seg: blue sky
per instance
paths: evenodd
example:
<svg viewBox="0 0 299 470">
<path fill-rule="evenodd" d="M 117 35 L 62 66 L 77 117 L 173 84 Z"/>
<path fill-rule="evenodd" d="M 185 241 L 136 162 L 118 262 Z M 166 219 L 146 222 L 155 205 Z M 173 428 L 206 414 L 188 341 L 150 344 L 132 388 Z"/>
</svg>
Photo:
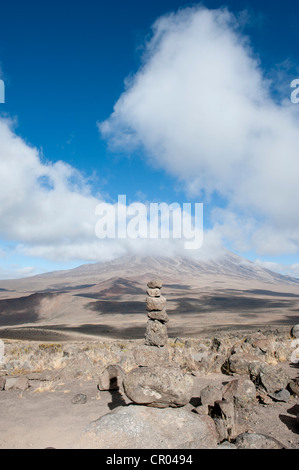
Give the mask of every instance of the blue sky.
<svg viewBox="0 0 299 470">
<path fill-rule="evenodd" d="M 204 202 L 204 227 L 210 233 L 212 242 L 219 243 L 239 254 L 283 272 L 299 275 L 299 247 L 295 188 L 280 204 L 280 199 L 274 202 L 279 209 L 271 206 L 272 194 L 296 186 L 293 180 L 297 165 L 286 175 L 279 165 L 292 167 L 298 149 L 291 145 L 296 135 L 298 116 L 296 105 L 290 103 L 290 82 L 299 76 L 298 24 L 299 5 L 289 0 L 282 2 L 260 1 L 206 1 L 201 4 L 205 11 L 222 11 L 224 7 L 234 16 L 237 26 L 221 14 L 221 21 L 212 14 L 210 29 L 205 33 L 188 37 L 192 20 L 198 17 L 197 31 L 204 28 L 205 20 L 197 4 L 178 1 L 88 1 L 83 2 L 2 2 L 0 12 L 0 78 L 4 80 L 6 103 L 0 105 L 0 118 L 4 127 L 0 142 L 0 156 L 3 162 L 2 179 L 6 172 L 5 160 L 12 162 L 14 136 L 20 139 L 14 164 L 17 170 L 29 150 L 41 175 L 32 181 L 39 204 L 35 219 L 34 210 L 37 205 L 30 190 L 30 184 L 22 189 L 22 202 L 13 200 L 19 185 L 4 184 L 2 206 L 8 206 L 0 214 L 0 278 L 14 277 L 70 267 L 101 258 L 100 254 L 90 255 L 95 240 L 78 230 L 77 237 L 63 229 L 59 239 L 59 205 L 49 208 L 50 219 L 41 221 L 43 226 L 57 224 L 57 232 L 46 236 L 39 225 L 43 208 L 53 203 L 52 199 L 42 198 L 49 189 L 44 170 L 50 171 L 60 192 L 56 197 L 71 198 L 65 209 L 74 212 L 78 203 L 78 217 L 98 199 L 115 202 L 118 194 L 126 194 L 129 202 Z M 225 185 L 216 170 L 220 149 L 200 144 L 213 128 L 212 139 L 223 145 L 223 162 L 230 155 L 231 143 L 225 143 L 226 134 L 219 133 L 219 123 L 225 122 L 225 111 L 220 121 L 212 119 L 222 106 L 220 92 L 218 100 L 219 109 L 206 107 L 199 111 L 208 115 L 212 127 L 207 129 L 201 139 L 189 142 L 179 155 L 172 157 L 169 149 L 160 157 L 159 150 L 171 147 L 166 123 L 175 130 L 185 126 L 172 116 L 179 113 L 178 104 L 171 109 L 172 100 L 160 103 L 165 113 L 162 129 L 154 126 L 156 109 L 139 106 L 132 111 L 131 97 L 146 92 L 146 79 L 156 75 L 162 80 L 168 79 L 161 60 L 163 48 L 173 33 L 172 56 L 176 55 L 182 44 L 190 44 L 190 62 L 186 63 L 192 73 L 192 53 L 199 69 L 195 71 L 200 78 L 201 65 L 197 50 L 208 50 L 216 89 L 221 85 L 223 73 L 230 77 L 229 60 L 217 68 L 217 62 L 227 53 L 233 67 L 244 58 L 244 68 L 237 67 L 241 80 L 253 70 L 248 83 L 256 83 L 249 92 L 251 102 L 243 113 L 252 112 L 252 104 L 266 90 L 268 94 L 259 105 L 264 114 L 258 113 L 261 124 L 269 116 L 277 116 L 271 128 L 260 132 L 268 133 L 281 128 L 282 137 L 276 148 L 283 147 L 283 138 L 290 143 L 285 152 L 294 155 L 288 159 L 281 152 L 273 162 L 260 160 L 259 151 L 271 152 L 270 141 L 254 144 L 254 165 L 248 167 L 244 162 L 247 142 L 243 135 L 259 131 L 246 124 L 233 130 L 239 153 L 245 152 L 240 162 L 235 156 L 231 163 L 236 183 L 244 177 L 243 173 L 257 171 L 259 188 L 268 188 L 265 195 L 261 189 L 259 202 L 252 195 L 245 197 L 246 187 L 251 188 L 255 179 L 244 179 L 244 195 L 228 175 L 224 175 Z M 133 144 L 128 147 L 123 132 L 123 125 L 129 125 L 134 135 Z M 185 93 L 184 80 L 174 83 L 174 97 Z M 235 93 L 238 83 L 236 78 L 233 100 L 248 99 L 245 88 Z M 179 69 L 186 52 L 169 63 L 174 73 Z M 216 38 L 219 31 L 227 41 L 227 48 L 223 52 Z M 111 257 L 133 250 L 131 245 L 122 250 L 112 249 Z M 247 40 L 239 51 L 233 37 Z M 192 103 L 192 92 L 201 97 L 192 81 L 189 98 Z M 182 132 L 182 140 L 173 143 L 173 149 L 189 139 Z M 160 27 L 160 50 L 153 41 Z M 18 175 L 22 182 L 34 163 Z M 152 26 L 162 16 L 167 19 L 152 31 Z M 205 180 L 193 178 L 197 172 L 207 176 Z M 102 122 L 109 123 L 109 132 L 103 132 Z M 206 84 L 198 79 L 198 88 L 202 90 Z M 236 103 L 235 119 L 241 111 Z M 164 16 L 174 11 L 175 19 Z M 77 190 L 81 197 L 77 202 L 74 194 Z M 151 125 L 150 136 L 143 131 Z M 124 83 L 129 77 L 131 81 L 127 89 Z M 277 176 L 283 173 L 283 185 Z M 293 129 L 288 137 L 289 123 Z M 73 250 L 66 250 L 66 246 L 74 246 Z M 117 111 L 113 114 L 113 108 L 118 103 Z M 72 218 L 70 227 L 77 224 Z M 277 165 L 277 173 L 270 175 Z M 228 164 L 227 173 L 233 174 Z M 180 24 L 186 29 L 179 31 Z M 265 169 L 269 163 L 270 173 Z"/>
</svg>

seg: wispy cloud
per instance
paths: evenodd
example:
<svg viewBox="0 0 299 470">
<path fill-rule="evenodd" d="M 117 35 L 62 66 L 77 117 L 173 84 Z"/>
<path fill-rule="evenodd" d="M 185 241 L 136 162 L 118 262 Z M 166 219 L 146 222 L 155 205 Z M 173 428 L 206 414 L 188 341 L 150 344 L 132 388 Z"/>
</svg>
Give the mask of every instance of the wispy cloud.
<svg viewBox="0 0 299 470">
<path fill-rule="evenodd" d="M 109 142 L 112 148 L 133 149 L 142 148 L 150 162 L 164 169 L 185 184 L 186 192 L 203 197 L 218 193 L 228 203 L 221 210 L 221 218 L 215 221 L 215 230 L 231 241 L 263 254 L 297 253 L 299 246 L 299 188 L 298 182 L 299 166 L 299 120 L 298 109 L 288 100 L 278 102 L 272 95 L 273 84 L 267 79 L 257 55 L 251 48 L 249 39 L 239 30 L 236 18 L 225 9 L 209 10 L 203 7 L 186 8 L 158 19 L 153 27 L 153 34 L 147 44 L 142 65 L 118 100 L 110 117 L 99 125 L 100 132 Z"/>
</svg>

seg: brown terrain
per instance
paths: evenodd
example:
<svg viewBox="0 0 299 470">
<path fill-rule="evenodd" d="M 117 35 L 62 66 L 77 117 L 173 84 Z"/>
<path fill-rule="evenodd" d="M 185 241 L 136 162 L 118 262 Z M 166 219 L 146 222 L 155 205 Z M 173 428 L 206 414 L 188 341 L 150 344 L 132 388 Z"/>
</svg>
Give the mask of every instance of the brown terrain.
<svg viewBox="0 0 299 470">
<path fill-rule="evenodd" d="M 0 338 L 10 337 L 28 339 L 61 339 L 73 338 L 80 334 L 106 338 L 125 339 L 142 338 L 144 334 L 144 316 L 145 286 L 149 279 L 156 277 L 163 279 L 163 292 L 167 299 L 167 311 L 171 317 L 169 328 L 169 336 L 195 336 L 204 330 L 211 328 L 227 329 L 257 325 L 294 324 L 299 323 L 299 280 L 277 274 L 257 266 L 231 253 L 227 253 L 224 257 L 214 261 L 197 261 L 184 258 L 151 258 L 126 257 L 109 262 L 84 265 L 69 271 L 60 271 L 18 280 L 0 281 Z"/>
<path fill-rule="evenodd" d="M 0 374 L 0 448 L 69 448 L 95 445 L 81 438 L 87 425 L 108 413 L 125 409 L 130 402 L 123 390 L 104 389 L 98 386 L 100 376 L 110 364 L 118 364 L 126 374 L 139 365 L 135 349 L 143 346 L 146 322 L 145 293 L 147 281 L 158 277 L 163 280 L 163 294 L 167 299 L 167 311 L 170 321 L 168 325 L 167 364 L 175 365 L 194 377 L 193 399 L 184 407 L 191 413 L 205 414 L 200 392 L 208 385 L 218 389 L 231 380 L 250 377 L 252 361 L 268 364 L 270 377 L 277 369 L 277 377 L 286 374 L 292 382 L 298 387 L 298 367 L 290 362 L 292 347 L 291 327 L 299 322 L 299 280 L 277 274 L 257 266 L 228 252 L 224 257 L 214 261 L 198 261 L 180 258 L 127 257 L 109 262 L 85 265 L 69 271 L 60 271 L 18 280 L 0 281 L 0 337 L 5 343 L 5 361 Z M 257 390 L 251 405 L 236 408 L 236 427 L 238 433 L 249 432 L 265 434 L 276 439 L 286 448 L 299 448 L 299 432 L 296 417 L 299 412 L 295 388 L 285 402 L 270 397 L 271 392 L 260 389 L 256 379 Z M 236 359 L 241 353 L 242 359 L 235 369 L 228 364 L 232 353 Z M 168 439 L 167 448 L 179 448 L 183 444 Z M 85 395 L 85 401 L 76 403 L 71 400 L 78 394 Z M 119 437 L 115 438 L 113 447 L 119 448 Z M 208 413 L 213 416 L 214 410 L 212 401 Z"/>
</svg>

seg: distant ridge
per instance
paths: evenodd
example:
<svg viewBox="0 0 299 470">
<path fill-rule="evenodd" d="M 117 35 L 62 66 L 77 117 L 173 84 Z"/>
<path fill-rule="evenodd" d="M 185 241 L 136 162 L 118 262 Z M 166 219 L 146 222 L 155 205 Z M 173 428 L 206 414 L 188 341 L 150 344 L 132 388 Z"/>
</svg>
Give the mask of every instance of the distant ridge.
<svg viewBox="0 0 299 470">
<path fill-rule="evenodd" d="M 92 284 L 101 282 L 110 278 L 121 278 L 138 280 L 147 279 L 151 276 L 160 276 L 165 280 L 172 281 L 179 278 L 183 284 L 185 280 L 195 279 L 199 276 L 205 276 L 219 278 L 235 278 L 246 281 L 256 281 L 299 286 L 299 279 L 277 273 L 256 264 L 226 250 L 224 255 L 215 259 L 201 259 L 178 257 L 153 257 L 125 256 L 109 261 L 84 264 L 72 269 L 50 272 L 20 279 L 0 281 L 0 291 L 24 289 L 29 291 L 42 289 L 42 285 L 48 288 L 56 288 L 58 284 L 66 286 L 73 286 L 78 284 L 78 279 L 84 284 Z"/>
</svg>

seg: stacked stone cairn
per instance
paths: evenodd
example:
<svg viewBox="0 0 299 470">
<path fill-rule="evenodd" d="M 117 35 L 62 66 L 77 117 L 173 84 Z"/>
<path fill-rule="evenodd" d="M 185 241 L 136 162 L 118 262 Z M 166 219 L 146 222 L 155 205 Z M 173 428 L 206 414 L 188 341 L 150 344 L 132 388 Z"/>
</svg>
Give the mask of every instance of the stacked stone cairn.
<svg viewBox="0 0 299 470">
<path fill-rule="evenodd" d="M 162 281 L 158 279 L 148 282 L 146 291 L 147 295 L 146 300 L 146 307 L 148 318 L 146 329 L 145 338 L 145 344 L 151 346 L 162 347 L 166 345 L 168 340 L 167 329 L 167 323 L 169 322 L 169 318 L 166 312 L 165 308 L 166 302 L 166 298 L 161 295 Z"/>
<path fill-rule="evenodd" d="M 123 383 L 125 393 L 130 400 L 136 404 L 159 408 L 178 407 L 184 406 L 190 401 L 193 391 L 193 377 L 189 374 L 184 373 L 181 369 L 167 360 L 168 354 L 166 345 L 168 340 L 167 329 L 167 324 L 169 319 L 165 309 L 166 299 L 161 295 L 162 281 L 157 278 L 147 284 L 146 308 L 148 317 L 145 336 L 145 344 L 138 347 L 138 356 L 142 356 L 146 359 L 140 367 L 135 368 L 125 375 Z"/>
</svg>

